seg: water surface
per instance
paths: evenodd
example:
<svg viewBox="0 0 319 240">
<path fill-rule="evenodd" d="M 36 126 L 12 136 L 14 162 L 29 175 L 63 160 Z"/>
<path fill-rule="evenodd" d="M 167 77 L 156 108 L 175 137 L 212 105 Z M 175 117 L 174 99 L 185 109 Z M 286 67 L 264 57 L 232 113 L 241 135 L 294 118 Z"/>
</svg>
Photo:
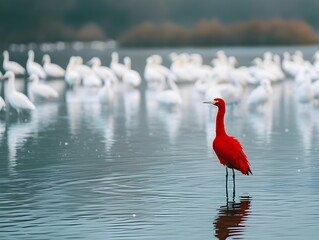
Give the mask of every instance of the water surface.
<svg viewBox="0 0 319 240">
<path fill-rule="evenodd" d="M 318 148 L 319 106 L 299 104 L 294 100 L 294 82 L 288 79 L 274 86 L 274 102 L 259 111 L 249 111 L 243 102 L 237 106 L 227 108 L 226 123 L 227 132 L 240 140 L 251 162 L 252 176 L 237 175 L 236 197 L 234 203 L 226 203 L 225 190 L 225 171 L 211 149 L 211 142 L 214 136 L 216 108 L 201 104 L 202 99 L 192 91 L 192 85 L 181 85 L 180 89 L 184 103 L 181 107 L 172 111 L 158 105 L 153 94 L 143 87 L 137 90 L 119 89 L 113 108 L 102 105 L 96 100 L 96 91 L 83 89 L 74 91 L 66 89 L 62 79 L 48 81 L 60 92 L 60 98 L 52 102 L 36 102 L 37 111 L 25 115 L 19 120 L 13 111 L 11 115 L 0 113 L 0 239 L 194 239 L 224 239 L 228 236 L 238 239 L 313 239 L 317 237 L 319 218 L 319 153 Z M 168 64 L 168 54 L 172 51 L 181 52 L 186 49 L 156 49 L 139 50 L 123 49 L 120 53 L 121 58 L 126 55 L 132 56 L 132 66 L 142 74 L 146 57 L 154 53 L 160 53 L 164 58 L 164 63 Z M 280 53 L 298 49 L 292 48 L 228 48 L 225 53 L 235 55 L 242 65 L 249 64 L 254 57 L 261 56 L 266 49 Z M 105 65 L 109 64 L 110 52 L 83 51 L 79 52 L 52 52 L 52 58 L 64 66 L 71 55 L 78 54 L 88 60 L 92 56 L 100 56 Z M 187 49 L 186 51 L 202 53 L 206 64 L 213 57 L 218 49 Z M 316 47 L 303 47 L 303 51 L 309 59 Z M 24 61 L 26 52 L 11 56 Z M 18 79 L 17 88 L 24 89 L 24 81 Z"/>
</svg>

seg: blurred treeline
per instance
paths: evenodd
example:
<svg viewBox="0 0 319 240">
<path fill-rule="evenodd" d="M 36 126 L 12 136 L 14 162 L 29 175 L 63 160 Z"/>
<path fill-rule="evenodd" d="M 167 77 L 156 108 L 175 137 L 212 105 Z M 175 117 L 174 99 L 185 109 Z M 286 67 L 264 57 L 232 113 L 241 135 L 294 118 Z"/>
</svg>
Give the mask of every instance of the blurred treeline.
<svg viewBox="0 0 319 240">
<path fill-rule="evenodd" d="M 253 20 L 246 22 L 241 22 L 230 24 L 224 24 L 218 20 L 202 21 L 197 24 L 192 28 L 187 28 L 169 23 L 161 25 L 157 25 L 153 23 L 146 23 L 134 28 L 123 36 L 120 40 L 121 45 L 126 46 L 144 47 L 159 46 L 205 46 L 244 45 L 282 45 L 305 44 L 313 44 L 318 43 L 318 37 L 316 33 L 308 24 L 303 21 L 297 20 L 291 20 L 274 19 L 262 21 L 258 20 Z"/>
<path fill-rule="evenodd" d="M 61 1 L 51 0 L 0 0 L 0 44 L 36 42 L 108 40 L 112 39 L 119 40 L 124 45 L 132 46 L 157 45 L 191 45 L 268 44 L 312 43 L 318 41 L 314 30 L 319 28 L 319 15 L 317 11 L 319 7 L 319 1 L 315 0 L 215 0 L 117 0 L 65 0 Z"/>
</svg>

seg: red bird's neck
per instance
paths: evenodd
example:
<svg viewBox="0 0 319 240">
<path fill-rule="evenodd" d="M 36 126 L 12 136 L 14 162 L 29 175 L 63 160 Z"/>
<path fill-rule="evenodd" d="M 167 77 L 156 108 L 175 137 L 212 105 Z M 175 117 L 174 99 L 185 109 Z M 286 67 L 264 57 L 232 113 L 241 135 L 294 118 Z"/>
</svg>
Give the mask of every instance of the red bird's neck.
<svg viewBox="0 0 319 240">
<path fill-rule="evenodd" d="M 224 117 L 226 109 L 225 105 L 221 105 L 223 106 L 218 106 L 218 110 L 216 120 L 216 136 L 225 135 L 226 135 L 226 133 L 224 123 Z"/>
</svg>

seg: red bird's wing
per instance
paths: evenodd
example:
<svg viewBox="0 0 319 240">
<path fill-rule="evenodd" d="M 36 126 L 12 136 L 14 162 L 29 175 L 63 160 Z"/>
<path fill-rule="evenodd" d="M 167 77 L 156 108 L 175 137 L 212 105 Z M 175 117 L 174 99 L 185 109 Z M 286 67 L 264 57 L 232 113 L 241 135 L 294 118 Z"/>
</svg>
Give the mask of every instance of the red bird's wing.
<svg viewBox="0 0 319 240">
<path fill-rule="evenodd" d="M 217 136 L 214 141 L 213 144 L 213 148 L 217 156 L 221 163 L 222 164 L 227 166 L 227 167 L 236 169 L 240 171 L 244 174 L 248 174 L 251 173 L 250 168 L 249 162 L 247 157 L 243 150 L 243 149 L 239 141 L 233 137 L 229 136 Z"/>
</svg>

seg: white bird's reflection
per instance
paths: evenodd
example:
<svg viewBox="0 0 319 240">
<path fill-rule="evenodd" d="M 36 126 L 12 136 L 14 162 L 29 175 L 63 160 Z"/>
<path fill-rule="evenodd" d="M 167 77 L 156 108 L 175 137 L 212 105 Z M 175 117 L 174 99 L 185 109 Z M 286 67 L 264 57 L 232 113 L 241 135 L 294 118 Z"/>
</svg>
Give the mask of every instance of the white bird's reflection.
<svg viewBox="0 0 319 240">
<path fill-rule="evenodd" d="M 110 151 L 114 143 L 114 121 L 115 123 L 114 116 L 112 110 L 107 109 L 104 116 L 104 114 L 101 114 L 100 117 L 100 125 L 102 129 L 103 132 L 104 130 L 105 146 L 106 151 Z"/>
<path fill-rule="evenodd" d="M 140 111 L 140 107 L 141 95 L 140 91 L 137 89 L 126 89 L 126 90 L 123 94 L 124 104 L 124 108 L 125 114 L 127 121 L 127 123 L 132 123 L 137 117 Z"/>
<path fill-rule="evenodd" d="M 132 127 L 138 123 L 139 116 L 140 112 L 140 102 L 141 98 L 140 91 L 139 89 L 124 89 L 123 93 L 124 105 L 125 116 L 126 120 L 125 125 L 127 130 L 131 129 Z M 130 134 L 130 131 L 127 131 L 128 134 Z"/>
<path fill-rule="evenodd" d="M 12 124 L 8 127 L 7 132 L 8 146 L 9 150 L 8 154 L 9 159 L 8 168 L 10 174 L 14 174 L 16 173 L 15 168 L 17 164 L 17 153 L 18 149 L 21 149 L 25 144 L 28 138 L 37 134 L 37 122 L 31 120 L 30 122 L 24 122 Z"/>
<path fill-rule="evenodd" d="M 199 125 L 202 130 L 205 126 L 205 124 L 206 118 L 205 120 L 206 114 L 207 108 L 204 103 L 203 105 L 204 98 L 196 93 L 194 91 L 191 98 L 191 100 L 192 100 L 190 104 L 192 105 L 192 110 L 194 111 L 194 115 L 197 116 L 195 119 L 197 121 L 198 127 Z M 209 109 L 211 110 L 210 107 Z"/>
<path fill-rule="evenodd" d="M 312 112 L 313 122 L 315 130 L 319 131 L 319 103 L 315 103 L 313 106 Z"/>
<path fill-rule="evenodd" d="M 148 89 L 145 93 L 146 105 L 147 111 L 147 115 L 150 122 L 153 122 L 154 118 L 155 119 L 157 111 L 158 111 L 158 103 L 156 97 L 156 92 L 157 91 Z"/>
<path fill-rule="evenodd" d="M 180 107 L 176 107 L 162 106 L 157 100 L 157 92 L 153 90 L 148 89 L 145 94 L 146 98 L 147 117 L 150 124 L 150 129 L 157 129 L 159 124 L 164 127 L 167 132 L 170 144 L 175 144 L 176 142 L 182 119 L 182 111 Z"/>
<path fill-rule="evenodd" d="M 164 109 L 160 109 L 158 112 L 158 119 L 162 122 L 164 126 L 167 131 L 169 139 L 169 143 L 171 144 L 175 144 L 176 142 L 176 138 L 177 138 L 181 123 L 182 115 L 181 111 L 179 109 L 175 110 Z"/>
<path fill-rule="evenodd" d="M 0 143 L 1 143 L 4 137 L 5 132 L 6 128 L 5 123 L 0 121 Z"/>
<path fill-rule="evenodd" d="M 273 110 L 272 105 L 273 107 L 272 101 L 271 101 L 266 104 L 260 108 L 257 109 L 249 112 L 248 120 L 251 127 L 259 138 L 260 140 L 264 140 L 265 138 L 266 143 L 269 144 L 271 140 L 270 136 L 272 131 L 273 123 L 272 119 L 273 115 Z"/>
<path fill-rule="evenodd" d="M 297 128 L 299 132 L 299 135 L 302 141 L 303 145 L 304 154 L 309 156 L 312 145 L 313 129 L 313 119 L 311 106 L 303 104 L 300 103 L 296 105 L 296 120 Z"/>
<path fill-rule="evenodd" d="M 39 131 L 46 131 L 48 130 L 50 125 L 55 126 L 53 125 L 57 122 L 59 115 L 59 106 L 57 102 L 44 102 L 46 103 L 41 103 L 37 104 L 37 110 L 32 112 L 31 113 L 31 121 L 36 123 Z"/>
<path fill-rule="evenodd" d="M 100 111 L 101 107 L 98 98 L 96 89 L 79 87 L 72 90 L 66 91 L 66 97 L 67 111 L 70 131 L 72 135 L 76 135 L 80 133 L 82 125 L 82 121 L 87 117 L 91 120 L 95 122 L 99 120 L 96 117 L 100 115 Z M 88 123 L 91 124 L 91 122 Z"/>
<path fill-rule="evenodd" d="M 37 106 L 37 110 L 32 112 L 30 118 L 27 122 L 19 122 L 8 125 L 7 130 L 7 134 L 9 153 L 8 151 L 9 157 L 9 172 L 15 173 L 15 167 L 17 164 L 17 151 L 22 148 L 25 144 L 28 138 L 34 137 L 34 138 L 38 137 L 38 133 L 41 131 L 47 131 L 50 129 L 50 125 L 54 127 L 58 117 L 58 103 L 47 103 L 38 105 Z"/>
</svg>

